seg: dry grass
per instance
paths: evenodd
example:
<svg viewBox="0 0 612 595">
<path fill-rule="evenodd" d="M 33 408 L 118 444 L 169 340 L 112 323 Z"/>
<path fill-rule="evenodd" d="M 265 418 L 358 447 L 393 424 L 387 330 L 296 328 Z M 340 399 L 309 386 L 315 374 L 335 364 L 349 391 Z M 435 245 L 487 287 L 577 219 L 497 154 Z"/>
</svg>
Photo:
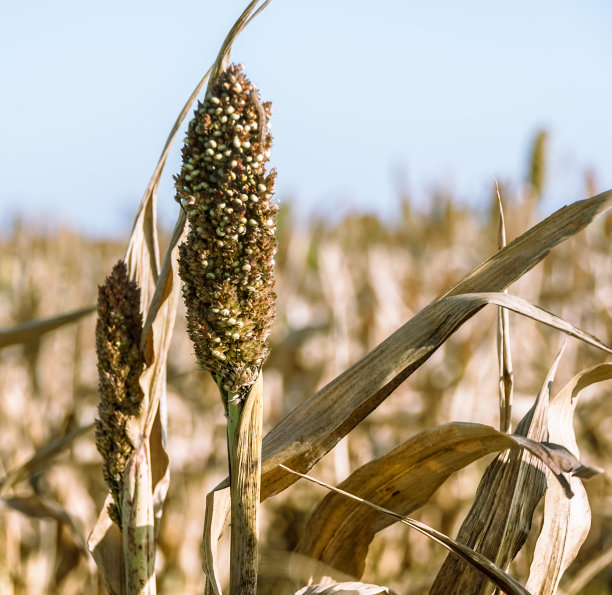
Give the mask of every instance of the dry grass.
<svg viewBox="0 0 612 595">
<path fill-rule="evenodd" d="M 406 200 L 402 220 L 384 224 L 370 216 L 350 215 L 333 227 L 318 223 L 307 231 L 296 228 L 287 205 L 282 212 L 279 234 L 278 284 L 279 312 L 272 339 L 272 354 L 265 368 L 265 425 L 267 429 L 346 366 L 362 356 L 496 248 L 496 221 L 448 201 L 434 209 L 413 214 Z M 0 585 L 5 593 L 94 593 L 98 582 L 96 569 L 82 549 L 84 538 L 93 526 L 106 494 L 92 433 L 80 438 L 52 464 L 44 464 L 35 475 L 3 491 L 3 498 L 21 498 L 0 514 Z M 203 521 L 203 495 L 226 474 L 225 425 L 214 383 L 194 369 L 192 353 L 180 314 L 168 362 L 168 426 L 171 481 L 158 540 L 158 587 L 160 593 L 198 593 L 203 587 L 199 551 Z M 349 435 L 345 448 L 324 458 L 312 473 L 333 483 L 423 429 L 457 419 L 498 426 L 494 309 L 485 309 L 453 335 L 428 362 Z M 3 427 L 0 448 L 4 473 L 21 465 L 46 443 L 94 420 L 97 399 L 92 316 L 31 343 L 0 351 L 0 384 Z M 3 242 L 0 275 L 2 328 L 78 308 L 95 300 L 95 290 L 123 250 L 120 244 L 92 242 L 66 230 L 40 234 L 16 224 Z M 511 289 L 609 343 L 612 339 L 612 284 L 609 248 L 612 220 L 609 216 L 559 248 Z M 424 593 L 445 553 L 438 546 L 396 524 L 375 536 L 363 579 L 405 593 Z M 308 513 L 323 495 L 319 488 L 300 482 L 263 505 L 261 592 L 278 592 L 288 579 L 279 577 L 287 554 L 299 543 Z M 560 343 L 560 333 L 511 314 L 515 379 L 515 419 L 532 404 Z M 483 466 L 478 462 L 452 476 L 417 514 L 417 518 L 453 536 L 471 503 Z M 583 399 L 575 417 L 582 460 L 610 471 L 609 440 L 612 418 L 607 412 L 606 391 L 596 387 Z M 593 510 L 593 528 L 568 578 L 610 549 L 612 488 L 606 473 L 586 483 Z M 558 387 L 581 369 L 603 361 L 600 353 L 571 339 L 557 376 Z M 532 204 L 505 195 L 510 240 L 535 216 Z M 585 588 L 585 593 L 599 593 L 608 589 L 612 576 L 605 568 Z M 530 559 L 520 555 L 513 570 L 524 578 Z M 71 515 L 72 526 L 57 512 L 57 506 Z"/>
</svg>

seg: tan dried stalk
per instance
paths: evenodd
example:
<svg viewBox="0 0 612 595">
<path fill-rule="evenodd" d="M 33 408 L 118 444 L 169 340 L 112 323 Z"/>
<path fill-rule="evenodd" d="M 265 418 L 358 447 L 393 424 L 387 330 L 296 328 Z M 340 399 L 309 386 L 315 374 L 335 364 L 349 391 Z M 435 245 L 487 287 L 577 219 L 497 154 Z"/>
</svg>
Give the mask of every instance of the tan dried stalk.
<svg viewBox="0 0 612 595">
<path fill-rule="evenodd" d="M 509 432 L 511 428 L 511 419 L 514 383 L 514 377 L 512 365 L 509 323 L 508 311 L 502 307 L 498 308 L 497 325 L 497 343 L 499 378 L 500 426 L 500 430 Z M 503 206 L 499 187 L 496 179 L 495 181 L 499 210 L 498 237 L 498 249 L 503 249 L 506 245 L 506 233 Z M 503 293 L 507 293 L 506 289 Z"/>
</svg>

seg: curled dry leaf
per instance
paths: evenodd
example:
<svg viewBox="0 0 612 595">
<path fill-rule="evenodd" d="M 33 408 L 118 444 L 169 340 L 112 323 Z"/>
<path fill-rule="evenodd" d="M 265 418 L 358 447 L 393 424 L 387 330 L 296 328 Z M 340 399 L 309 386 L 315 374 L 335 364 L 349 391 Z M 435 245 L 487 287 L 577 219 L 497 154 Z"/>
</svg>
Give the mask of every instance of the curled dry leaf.
<svg viewBox="0 0 612 595">
<path fill-rule="evenodd" d="M 471 507 L 458 532 L 457 541 L 477 550 L 504 570 L 514 558 L 524 543 L 531 527 L 534 512 L 546 489 L 546 478 L 542 462 L 528 453 L 514 449 L 500 455 L 487 467 L 478 487 Z M 538 448 L 544 448 L 536 442 L 548 438 L 548 408 L 551 388 L 563 351 L 563 347 L 555 359 L 534 404 L 518 425 L 516 440 L 537 455 L 541 454 Z M 473 595 L 486 593 L 490 588 L 486 578 L 454 556 L 448 556 L 437 575 L 430 592 L 442 594 L 454 592 L 464 592 Z M 555 472 L 571 496 L 568 481 L 559 472 L 558 465 L 553 461 Z M 580 466 L 576 461 L 574 468 Z"/>
<path fill-rule="evenodd" d="M 340 484 L 339 488 L 404 516 L 423 506 L 444 481 L 454 472 L 488 454 L 520 445 L 549 459 L 555 456 L 555 450 L 549 451 L 548 447 L 521 437 L 508 435 L 488 426 L 473 423 L 453 422 L 417 434 L 385 455 L 361 467 Z M 343 572 L 358 577 L 362 575 L 369 545 L 377 532 L 395 522 L 395 518 L 381 514 L 374 510 L 365 510 L 359 502 L 347 499 L 336 493 L 331 493 L 322 500 L 309 519 L 302 540 L 296 549 L 300 554 L 317 559 Z M 573 457 L 572 469 L 580 469 L 580 463 Z"/>
<path fill-rule="evenodd" d="M 576 556 L 586 537 L 590 528 L 590 509 L 585 489 L 578 477 L 584 477 L 579 470 L 569 481 L 575 496 L 570 501 L 566 498 L 561 487 L 554 482 L 550 482 L 545 498 L 543 526 L 537 541 L 528 581 L 526 586 L 532 593 L 542 595 L 551 595 L 555 593 L 562 575 Z M 604 363 L 583 371 L 570 380 L 552 399 L 549 412 L 549 439 L 579 455 L 573 428 L 573 415 L 581 391 L 592 384 L 612 379 L 612 363 Z"/>
<path fill-rule="evenodd" d="M 420 522 L 404 516 L 350 493 L 334 487 L 310 476 L 299 473 L 283 465 L 282 468 L 298 477 L 302 477 L 312 482 L 325 487 L 332 491 L 359 502 L 368 507 L 392 517 L 404 524 L 416 530 L 446 548 L 460 558 L 477 569 L 505 592 L 511 595 L 530 595 L 523 586 L 499 568 L 483 555 Z"/>
<path fill-rule="evenodd" d="M 385 455 L 359 468 L 337 487 L 403 515 L 407 515 L 424 505 L 432 495 L 451 474 L 490 453 L 509 448 L 515 444 L 509 436 L 480 424 L 454 422 L 420 432 Z M 332 492 L 325 497 L 310 516 L 297 550 L 301 554 L 320 560 L 352 576 L 361 577 L 364 569 L 368 547 L 377 532 L 394 523 L 396 519 L 372 509 L 364 509 L 362 504 Z"/>
</svg>

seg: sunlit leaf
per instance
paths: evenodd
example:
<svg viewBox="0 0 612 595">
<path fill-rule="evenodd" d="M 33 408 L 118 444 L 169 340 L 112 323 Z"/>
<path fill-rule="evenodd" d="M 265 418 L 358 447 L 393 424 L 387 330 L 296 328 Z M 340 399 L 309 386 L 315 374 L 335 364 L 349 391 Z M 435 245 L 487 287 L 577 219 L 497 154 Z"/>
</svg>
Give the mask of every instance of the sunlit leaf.
<svg viewBox="0 0 612 595">
<path fill-rule="evenodd" d="M 457 534 L 457 541 L 477 550 L 503 569 L 507 568 L 524 543 L 530 530 L 534 512 L 546 489 L 546 478 L 542 462 L 530 454 L 513 449 L 498 456 L 487 468 L 479 484 L 472 505 Z M 470 595 L 485 594 L 490 586 L 483 576 L 454 556 L 448 556 L 442 566 L 431 589 L 432 594 L 444 594 L 456 589 Z M 528 441 L 534 445 L 548 437 L 548 411 L 551 387 L 563 352 L 563 347 L 555 359 L 533 406 L 517 426 L 517 441 L 524 443 Z M 568 497 L 572 495 L 566 478 L 560 471 L 559 462 L 553 461 L 553 468 Z M 547 458 L 549 452 L 539 453 L 540 444 L 528 450 L 543 459 Z M 580 466 L 575 462 L 574 469 Z"/>
<path fill-rule="evenodd" d="M 488 454 L 520 445 L 545 458 L 558 471 L 560 463 L 555 458 L 558 450 L 521 437 L 506 434 L 484 425 L 460 422 L 453 422 L 417 434 L 385 455 L 359 468 L 337 487 L 402 515 L 406 515 L 421 507 L 451 474 Z M 362 576 L 369 545 L 377 532 L 394 523 L 395 519 L 372 510 L 366 510 L 358 503 L 333 493 L 325 497 L 309 518 L 297 551 L 353 576 Z M 581 468 L 580 462 L 570 455 L 572 462 L 567 467 L 568 473 Z M 568 455 L 564 451 L 563 460 Z"/>
<path fill-rule="evenodd" d="M 495 584 L 511 595 L 530 595 L 523 586 L 481 554 L 420 522 L 404 516 L 350 493 L 334 487 L 322 481 L 307 475 L 296 472 L 287 467 L 283 466 L 286 471 L 322 486 L 334 492 L 359 502 L 368 507 L 390 516 L 423 534 L 444 547 L 477 569 Z"/>
<path fill-rule="evenodd" d="M 573 561 L 589 532 L 591 517 L 589 502 L 581 480 L 573 476 L 569 481 L 575 496 L 569 501 L 555 481 L 550 481 L 546 494 L 543 526 L 536 545 L 527 587 L 533 594 L 548 595 L 555 593 L 560 580 L 567 567 Z M 584 371 L 572 378 L 551 401 L 549 413 L 549 440 L 564 446 L 577 456 L 579 454 L 573 429 L 573 414 L 577 405 L 580 393 L 586 387 L 612 378 L 612 364 L 604 363 Z"/>
</svg>

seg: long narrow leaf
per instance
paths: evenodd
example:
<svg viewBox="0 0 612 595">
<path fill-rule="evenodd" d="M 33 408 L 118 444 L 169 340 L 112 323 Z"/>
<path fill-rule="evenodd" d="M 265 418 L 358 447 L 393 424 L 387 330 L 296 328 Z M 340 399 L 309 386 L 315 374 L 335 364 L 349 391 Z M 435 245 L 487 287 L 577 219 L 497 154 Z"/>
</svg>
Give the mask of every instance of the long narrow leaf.
<svg viewBox="0 0 612 595">
<path fill-rule="evenodd" d="M 407 515 L 424 505 L 445 480 L 454 472 L 491 453 L 519 446 L 541 458 L 554 469 L 553 473 L 566 484 L 567 480 L 561 474 L 579 471 L 583 467 L 578 460 L 550 446 L 501 432 L 484 425 L 461 422 L 452 422 L 417 434 L 385 455 L 361 467 L 340 484 L 340 488 L 403 515 Z M 352 576 L 360 577 L 364 569 L 368 547 L 377 532 L 396 521 L 392 518 L 365 510 L 358 504 L 330 493 L 318 506 L 309 519 L 297 552 L 321 561 Z"/>
<path fill-rule="evenodd" d="M 381 513 L 386 514 L 427 536 L 476 568 L 485 575 L 495 584 L 510 595 L 530 595 L 528 591 L 513 578 L 498 568 L 489 560 L 477 552 L 420 522 L 401 515 L 348 492 L 332 486 L 310 476 L 299 473 L 281 464 L 283 470 L 322 486 L 336 493 L 354 500 Z"/>
<path fill-rule="evenodd" d="M 89 306 L 77 310 L 48 318 L 31 321 L 12 327 L 0 330 L 0 349 L 6 347 L 17 344 L 22 344 L 37 339 L 50 332 L 77 321 L 86 316 L 92 313 L 96 310 L 95 306 Z"/>
<path fill-rule="evenodd" d="M 498 309 L 497 340 L 498 363 L 499 375 L 500 429 L 503 431 L 510 431 L 511 425 L 511 414 L 513 395 L 514 378 L 513 374 L 510 339 L 509 317 L 506 309 L 500 306 Z M 497 180 L 495 181 L 499 210 L 498 239 L 498 249 L 504 248 L 507 244 L 504 214 L 502 201 Z M 506 288 L 503 293 L 508 293 Z"/>
</svg>

